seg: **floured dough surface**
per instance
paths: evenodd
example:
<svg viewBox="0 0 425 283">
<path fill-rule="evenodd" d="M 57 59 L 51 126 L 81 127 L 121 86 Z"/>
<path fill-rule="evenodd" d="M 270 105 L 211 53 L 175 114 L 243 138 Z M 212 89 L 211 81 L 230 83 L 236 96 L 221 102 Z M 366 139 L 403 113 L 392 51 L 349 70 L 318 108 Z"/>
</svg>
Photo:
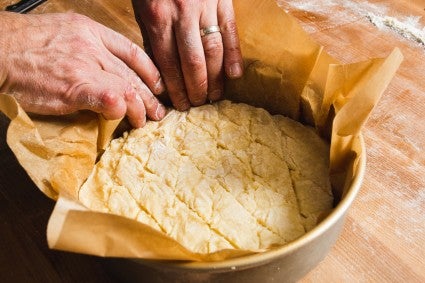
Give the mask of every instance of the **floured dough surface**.
<svg viewBox="0 0 425 283">
<path fill-rule="evenodd" d="M 112 141 L 81 190 L 79 196 L 82 203 L 93 210 L 121 215 L 144 223 L 167 234 L 192 251 L 202 253 L 209 253 L 224 249 L 260 250 L 287 243 L 299 237 L 316 225 L 319 218 L 331 211 L 333 199 L 328 177 L 329 147 L 313 130 L 297 122 L 279 115 L 272 116 L 264 110 L 243 104 L 223 101 L 215 104 L 192 108 L 187 112 L 170 111 L 161 122 L 149 122 L 143 127 Z"/>
</svg>

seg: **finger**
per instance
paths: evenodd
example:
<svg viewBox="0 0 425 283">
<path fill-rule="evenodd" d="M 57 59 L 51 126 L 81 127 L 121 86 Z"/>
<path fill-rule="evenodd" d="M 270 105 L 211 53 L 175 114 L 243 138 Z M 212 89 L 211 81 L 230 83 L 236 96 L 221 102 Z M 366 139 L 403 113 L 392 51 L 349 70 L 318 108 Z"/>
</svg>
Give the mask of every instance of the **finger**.
<svg viewBox="0 0 425 283">
<path fill-rule="evenodd" d="M 138 128 L 143 127 L 146 123 L 146 110 L 143 101 L 132 86 L 124 83 L 125 87 L 123 90 L 123 97 L 127 106 L 127 110 L 126 114 L 130 123 L 133 127 Z"/>
<path fill-rule="evenodd" d="M 88 78 L 86 83 L 82 83 L 75 86 L 70 90 L 70 97 L 75 97 L 75 105 L 79 105 L 79 109 L 87 109 L 101 114 L 107 119 L 117 119 L 127 116 L 132 126 L 138 128 L 144 126 L 146 122 L 146 115 L 144 103 L 130 84 L 116 75 L 108 73 L 104 71 L 100 71 L 93 76 Z"/>
<path fill-rule="evenodd" d="M 207 74 L 208 88 L 208 92 L 207 96 L 210 101 L 215 101 L 221 98 L 223 94 L 223 48 L 222 39 L 220 33 L 215 33 L 206 36 L 201 39 L 203 43 L 206 62 Z"/>
<path fill-rule="evenodd" d="M 142 100 L 144 104 L 146 111 L 146 115 L 151 119 L 156 121 L 160 120 L 165 116 L 166 110 L 165 108 L 145 84 L 140 84 L 138 90 L 137 88 L 137 92 L 139 96 Z"/>
<path fill-rule="evenodd" d="M 175 33 L 178 50 L 188 97 L 192 105 L 197 106 L 204 104 L 207 97 L 207 91 L 208 85 L 206 64 L 205 57 L 200 34 L 199 23 L 192 22 L 190 18 L 186 19 L 184 18 L 176 23 Z"/>
<path fill-rule="evenodd" d="M 118 76 L 125 81 L 126 81 L 132 86 L 136 93 L 143 101 L 146 111 L 148 117 L 153 120 L 158 120 L 162 119 L 165 114 L 165 109 L 164 107 L 140 78 L 137 75 L 134 71 L 129 68 L 126 64 L 116 57 L 111 54 L 107 54 L 107 49 L 103 57 L 102 64 L 103 69 L 108 72 L 114 74 Z"/>
<path fill-rule="evenodd" d="M 183 111 L 187 110 L 190 106 L 190 103 L 186 93 L 185 83 L 181 69 L 177 47 L 171 25 L 167 25 L 161 29 L 155 28 L 151 26 L 145 25 L 150 39 L 150 44 L 152 48 L 153 54 L 161 72 L 164 81 L 173 106 L 178 110 Z"/>
<path fill-rule="evenodd" d="M 224 52 L 224 67 L 226 75 L 230 78 L 238 78 L 242 76 L 243 72 L 243 64 L 236 24 L 232 1 L 228 0 L 219 1 L 218 12 L 218 19 L 221 30 L 223 42 Z"/>
<path fill-rule="evenodd" d="M 102 41 L 108 50 L 135 71 L 152 91 L 153 93 L 158 94 L 162 93 L 165 89 L 165 87 L 158 70 L 147 54 L 139 46 L 120 34 L 99 24 L 99 29 Z"/>
<path fill-rule="evenodd" d="M 222 38 L 220 32 L 214 32 L 201 37 L 202 42 L 205 56 L 207 72 L 208 90 L 207 96 L 210 101 L 215 101 L 221 98 L 223 93 L 223 45 Z M 201 17 L 201 28 L 217 25 L 217 15 L 216 11 L 217 7 L 213 6 L 207 4 L 206 11 Z M 208 3 L 213 3 L 212 1 L 208 1 Z"/>
<path fill-rule="evenodd" d="M 146 54 L 152 59 L 155 65 L 155 58 L 154 58 L 152 49 L 149 36 L 148 37 L 148 32 L 144 24 L 140 21 L 138 21 L 139 27 L 142 34 L 143 42 L 143 47 Z"/>
</svg>

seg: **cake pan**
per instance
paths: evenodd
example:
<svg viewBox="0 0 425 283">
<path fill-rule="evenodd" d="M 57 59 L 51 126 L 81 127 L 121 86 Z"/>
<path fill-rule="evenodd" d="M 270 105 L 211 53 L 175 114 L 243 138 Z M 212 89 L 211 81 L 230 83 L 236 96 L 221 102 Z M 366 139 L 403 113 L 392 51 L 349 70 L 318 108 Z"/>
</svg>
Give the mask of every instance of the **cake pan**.
<svg viewBox="0 0 425 283">
<path fill-rule="evenodd" d="M 192 262 L 127 259 L 107 259 L 105 264 L 112 275 L 122 282 L 241 282 L 296 282 L 314 268 L 327 254 L 340 234 L 346 214 L 359 191 L 363 180 L 366 164 L 366 151 L 363 138 L 361 134 L 357 138 L 360 144 L 361 150 L 358 161 L 358 165 L 353 173 L 353 177 L 346 186 L 341 198 L 331 213 L 318 224 L 315 228 L 296 240 L 281 247 L 265 252 L 217 262 Z"/>
</svg>

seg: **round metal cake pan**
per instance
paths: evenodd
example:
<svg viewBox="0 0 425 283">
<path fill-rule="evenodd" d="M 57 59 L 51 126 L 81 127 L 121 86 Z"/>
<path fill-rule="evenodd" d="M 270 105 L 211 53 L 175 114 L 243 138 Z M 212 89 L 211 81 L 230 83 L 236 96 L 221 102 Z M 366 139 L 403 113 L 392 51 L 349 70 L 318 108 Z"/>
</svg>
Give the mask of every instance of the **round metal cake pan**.
<svg viewBox="0 0 425 283">
<path fill-rule="evenodd" d="M 108 259 L 106 263 L 112 274 L 122 282 L 242 282 L 252 283 L 279 282 L 295 282 L 304 276 L 316 266 L 327 254 L 340 234 L 346 214 L 359 191 L 362 183 L 366 165 L 366 151 L 364 141 L 360 134 L 359 139 L 361 147 L 361 152 L 358 165 L 352 179 L 343 196 L 332 212 L 313 229 L 298 239 L 284 246 L 265 252 L 217 262 L 199 262 L 163 261 L 132 259 Z"/>
</svg>

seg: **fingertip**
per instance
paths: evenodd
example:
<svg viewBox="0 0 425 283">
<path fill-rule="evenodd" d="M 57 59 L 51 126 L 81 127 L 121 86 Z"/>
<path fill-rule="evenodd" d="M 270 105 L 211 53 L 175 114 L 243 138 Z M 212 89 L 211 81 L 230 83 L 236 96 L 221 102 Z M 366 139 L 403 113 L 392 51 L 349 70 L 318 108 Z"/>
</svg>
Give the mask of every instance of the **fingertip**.
<svg viewBox="0 0 425 283">
<path fill-rule="evenodd" d="M 153 90 L 152 90 L 155 95 L 158 95 L 162 93 L 166 90 L 165 85 L 161 77 L 160 77 L 154 84 Z"/>
<path fill-rule="evenodd" d="M 138 119 L 131 119 L 129 116 L 128 118 L 131 125 L 135 128 L 141 128 L 145 126 L 146 124 L 146 116 L 143 116 Z"/>
<path fill-rule="evenodd" d="M 157 117 L 155 117 L 157 121 L 163 119 L 166 113 L 166 109 L 165 108 L 162 104 L 158 104 L 158 105 L 155 115 Z"/>
<path fill-rule="evenodd" d="M 134 93 L 134 98 L 132 93 L 127 96 L 126 100 L 127 106 L 127 113 L 126 113 L 130 123 L 134 128 L 140 128 L 144 126 L 145 126 L 147 119 L 146 114 L 147 116 L 147 110 L 143 100 L 137 93 Z"/>
<path fill-rule="evenodd" d="M 225 73 L 228 78 L 234 79 L 242 77 L 244 69 L 240 43 L 239 38 L 237 26 L 233 9 L 232 2 L 223 1 L 221 6 L 219 8 L 218 13 L 220 25 L 222 29 L 222 37 L 223 41 L 224 53 Z"/>
</svg>

